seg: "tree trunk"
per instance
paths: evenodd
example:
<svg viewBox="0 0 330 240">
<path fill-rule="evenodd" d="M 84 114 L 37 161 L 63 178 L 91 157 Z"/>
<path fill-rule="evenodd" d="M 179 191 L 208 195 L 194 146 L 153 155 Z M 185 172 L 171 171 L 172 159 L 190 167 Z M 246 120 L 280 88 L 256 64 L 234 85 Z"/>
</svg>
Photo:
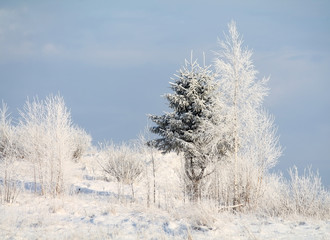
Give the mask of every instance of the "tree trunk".
<svg viewBox="0 0 330 240">
<path fill-rule="evenodd" d="M 188 159 L 186 159 L 185 166 L 185 172 L 187 176 L 191 183 L 191 200 L 195 203 L 196 203 L 200 200 L 201 196 L 200 185 L 201 181 L 204 176 L 205 167 L 200 167 L 200 171 L 197 175 L 196 170 L 194 164 L 193 158 L 191 157 Z"/>
<path fill-rule="evenodd" d="M 238 112 L 237 106 L 238 102 L 237 100 L 238 90 L 238 72 L 236 64 L 236 62 L 234 63 L 235 79 L 234 99 L 234 191 L 233 206 L 239 205 L 238 204 L 239 202 L 238 195 L 238 169 Z M 232 211 L 236 211 L 237 209 L 235 206 Z"/>
<path fill-rule="evenodd" d="M 153 174 L 153 200 L 155 206 L 156 200 L 156 183 L 155 168 L 155 163 L 153 154 L 152 153 L 152 158 Z"/>
<path fill-rule="evenodd" d="M 196 180 L 198 181 L 193 181 L 192 186 L 192 191 L 193 189 L 192 195 L 192 199 L 194 203 L 197 203 L 200 199 L 201 195 L 200 197 L 200 181 Z"/>
</svg>

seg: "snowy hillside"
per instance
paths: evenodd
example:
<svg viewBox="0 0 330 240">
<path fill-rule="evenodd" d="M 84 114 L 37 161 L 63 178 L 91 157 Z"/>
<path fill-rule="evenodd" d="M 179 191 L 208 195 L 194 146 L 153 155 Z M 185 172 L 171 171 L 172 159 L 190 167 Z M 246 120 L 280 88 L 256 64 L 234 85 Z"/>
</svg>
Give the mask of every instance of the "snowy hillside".
<svg viewBox="0 0 330 240">
<path fill-rule="evenodd" d="M 157 162 L 158 167 L 157 172 L 159 176 L 158 181 L 164 183 L 159 188 L 160 200 L 148 208 L 145 199 L 132 202 L 129 187 L 123 190 L 126 197 L 119 202 L 117 192 L 118 188 L 117 182 L 109 182 L 102 179 L 99 166 L 90 158 L 86 157 L 79 163 L 73 163 L 71 174 L 68 184 L 71 188 L 68 193 L 56 198 L 37 195 L 33 192 L 28 176 L 25 171 L 29 167 L 27 163 L 21 162 L 17 167 L 21 179 L 17 179 L 22 186 L 14 203 L 0 205 L 0 239 L 330 239 L 330 220 L 318 220 L 295 216 L 286 218 L 262 216 L 257 214 L 235 214 L 228 212 L 218 212 L 215 208 L 210 206 L 205 202 L 195 206 L 188 203 L 183 204 L 181 199 L 166 201 L 166 196 L 170 194 L 171 188 L 175 191 L 175 185 L 172 185 L 177 175 L 177 168 L 173 162 L 175 155 L 170 155 Z M 140 194 L 139 188 L 143 188 L 144 182 L 139 182 L 136 192 L 138 198 Z"/>
</svg>

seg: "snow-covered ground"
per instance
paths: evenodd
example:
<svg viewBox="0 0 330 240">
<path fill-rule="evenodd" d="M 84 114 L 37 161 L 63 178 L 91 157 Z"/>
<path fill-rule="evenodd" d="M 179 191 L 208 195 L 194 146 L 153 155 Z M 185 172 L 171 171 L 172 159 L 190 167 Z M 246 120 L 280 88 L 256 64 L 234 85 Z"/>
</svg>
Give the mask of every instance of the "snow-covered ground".
<svg viewBox="0 0 330 240">
<path fill-rule="evenodd" d="M 109 202 L 106 196 L 88 195 L 83 194 L 52 199 L 41 197 L 36 197 L 30 194 L 23 194 L 15 204 L 0 206 L 0 239 L 325 239 L 330 239 L 330 221 L 294 220 L 286 220 L 275 218 L 265 218 L 252 215 L 236 215 L 225 213 L 218 214 L 211 227 L 197 226 L 191 220 L 186 218 L 180 219 L 171 215 L 167 212 L 154 207 L 148 208 L 131 204 L 118 204 Z"/>
<path fill-rule="evenodd" d="M 36 195 L 29 190 L 31 179 L 25 178 L 22 172 L 20 181 L 25 183 L 15 202 L 11 204 L 0 204 L 0 239 L 325 239 L 330 239 L 330 220 L 317 220 L 294 217 L 284 219 L 245 214 L 234 214 L 227 212 L 218 212 L 207 205 L 192 206 L 188 203 L 183 204 L 181 200 L 177 200 L 180 204 L 167 204 L 166 199 L 149 207 L 145 201 L 138 201 L 132 202 L 130 196 L 130 188 L 125 189 L 126 196 L 119 203 L 118 196 L 118 185 L 114 182 L 107 182 L 100 178 L 93 164 L 72 164 L 72 169 L 69 181 L 71 185 L 69 193 L 55 198 Z M 169 177 L 166 181 L 170 188 L 171 181 Z M 24 164 L 20 162 L 20 166 L 24 169 Z M 139 190 L 137 185 L 137 199 Z M 163 171 L 160 165 L 159 172 Z"/>
</svg>

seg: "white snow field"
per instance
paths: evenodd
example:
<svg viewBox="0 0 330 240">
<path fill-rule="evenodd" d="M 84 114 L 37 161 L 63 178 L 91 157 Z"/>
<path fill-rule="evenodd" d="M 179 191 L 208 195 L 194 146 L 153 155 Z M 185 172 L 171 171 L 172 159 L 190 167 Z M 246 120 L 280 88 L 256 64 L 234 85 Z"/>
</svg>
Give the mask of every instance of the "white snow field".
<svg viewBox="0 0 330 240">
<path fill-rule="evenodd" d="M 136 200 L 132 203 L 129 187 L 125 188 L 122 199 L 118 200 L 118 187 L 116 182 L 106 181 L 100 177 L 101 173 L 97 165 L 90 159 L 77 163 L 72 163 L 69 181 L 71 187 L 69 192 L 55 198 L 48 196 L 41 196 L 34 193 L 29 175 L 27 163 L 21 162 L 15 167 L 20 174 L 15 175 L 21 184 L 22 188 L 15 202 L 10 204 L 6 203 L 0 204 L 0 239 L 136 239 L 325 239 L 330 239 L 330 220 L 318 220 L 292 216 L 285 219 L 263 216 L 255 214 L 233 214 L 229 212 L 219 212 L 205 202 L 201 205 L 193 206 L 187 202 L 183 203 L 182 199 L 172 200 L 165 199 L 168 193 L 174 194 L 175 170 L 167 168 L 165 162 L 171 159 L 162 162 L 157 169 L 159 198 L 156 203 L 147 207 L 145 200 L 138 200 L 144 193 L 138 188 L 145 183 L 139 182 L 136 187 Z"/>
<path fill-rule="evenodd" d="M 171 216 L 165 211 L 154 208 L 145 208 L 128 204 L 121 205 L 110 203 L 106 199 L 95 196 L 82 196 L 66 197 L 58 199 L 46 199 L 42 197 L 35 197 L 24 194 L 17 203 L 9 206 L 4 205 L 0 207 L 1 216 L 0 229 L 0 239 L 325 239 L 330 239 L 330 221 L 286 220 L 271 218 L 265 218 L 247 215 L 236 216 L 228 213 L 219 214 L 214 221 L 212 228 L 195 226 L 189 219 L 181 219 Z"/>
</svg>

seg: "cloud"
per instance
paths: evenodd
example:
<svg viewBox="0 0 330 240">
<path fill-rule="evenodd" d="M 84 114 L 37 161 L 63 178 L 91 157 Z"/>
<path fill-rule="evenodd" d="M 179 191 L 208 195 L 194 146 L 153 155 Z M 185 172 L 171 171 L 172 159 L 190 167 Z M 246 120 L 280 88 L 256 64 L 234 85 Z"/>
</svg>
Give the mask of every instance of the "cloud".
<svg viewBox="0 0 330 240">
<path fill-rule="evenodd" d="M 324 52 L 316 50 L 299 50 L 291 48 L 284 48 L 284 49 L 268 52 L 257 52 L 254 56 L 256 68 L 261 71 L 260 78 L 264 75 L 268 76 L 272 75 L 269 83 L 271 88 L 269 102 L 271 105 L 278 106 L 288 102 L 303 98 L 309 95 L 314 94 L 319 97 L 323 94 L 325 94 L 324 90 L 330 88 L 330 83 L 327 79 L 325 73 L 329 72 L 330 57 Z"/>
<path fill-rule="evenodd" d="M 47 55 L 56 55 L 60 53 L 60 48 L 51 43 L 48 43 L 42 46 L 42 52 Z"/>
<path fill-rule="evenodd" d="M 3 40 L 6 36 L 8 34 L 11 32 L 15 31 L 17 28 L 17 23 L 15 22 L 16 14 L 17 16 L 16 11 L 12 10 L 2 9 L 0 9 L 0 39 Z"/>
<path fill-rule="evenodd" d="M 25 25 L 24 17 L 26 13 L 27 9 L 23 8 L 11 9 L 6 9 L 2 8 L 0 11 L 0 61 L 6 61 L 14 59 L 18 59 L 25 56 L 29 56 L 33 55 L 36 49 L 35 47 L 35 43 L 27 37 L 29 34 L 29 29 Z"/>
</svg>

